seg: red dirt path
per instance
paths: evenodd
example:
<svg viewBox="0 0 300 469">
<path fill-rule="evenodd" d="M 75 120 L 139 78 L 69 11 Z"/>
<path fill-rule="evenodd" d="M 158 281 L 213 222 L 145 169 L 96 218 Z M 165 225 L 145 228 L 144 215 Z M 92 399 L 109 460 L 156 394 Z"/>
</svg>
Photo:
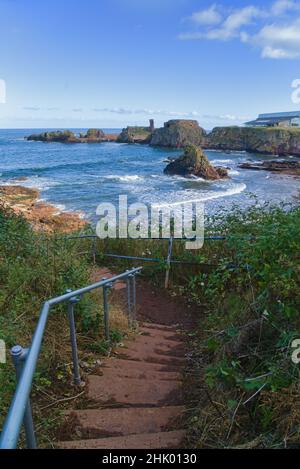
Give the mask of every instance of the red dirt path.
<svg viewBox="0 0 300 469">
<path fill-rule="evenodd" d="M 185 411 L 183 406 L 182 375 L 185 364 L 185 342 L 179 331 L 180 327 L 189 328 L 194 324 L 192 309 L 180 298 L 171 296 L 168 292 L 159 290 L 138 277 L 137 282 L 137 318 L 140 324 L 139 333 L 135 338 L 124 342 L 122 347 L 116 350 L 113 357 L 104 360 L 97 374 L 88 377 L 86 396 L 86 408 L 75 410 L 68 414 L 66 427 L 72 429 L 67 436 L 63 433 L 66 441 L 62 441 L 57 445 L 62 448 L 106 448 L 110 449 L 181 448 L 185 435 L 182 424 Z M 112 301 L 125 304 L 126 299 L 126 283 L 121 282 L 113 288 Z M 95 272 L 93 280 L 98 280 L 103 277 L 110 277 L 116 274 L 106 269 L 99 269 Z M 72 425 L 68 424 L 68 420 L 72 421 Z"/>
</svg>

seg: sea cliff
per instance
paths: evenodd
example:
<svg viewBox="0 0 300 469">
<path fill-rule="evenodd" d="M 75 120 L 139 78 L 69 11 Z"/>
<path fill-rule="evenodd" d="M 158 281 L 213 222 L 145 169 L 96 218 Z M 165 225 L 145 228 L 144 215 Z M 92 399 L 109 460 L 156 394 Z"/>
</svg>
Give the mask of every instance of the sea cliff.
<svg viewBox="0 0 300 469">
<path fill-rule="evenodd" d="M 269 155 L 277 155 L 284 156 L 289 155 L 300 156 L 300 129 L 294 128 L 266 128 L 260 127 L 256 128 L 244 127 L 216 127 L 207 137 L 205 147 L 208 149 L 244 151 Z"/>
</svg>

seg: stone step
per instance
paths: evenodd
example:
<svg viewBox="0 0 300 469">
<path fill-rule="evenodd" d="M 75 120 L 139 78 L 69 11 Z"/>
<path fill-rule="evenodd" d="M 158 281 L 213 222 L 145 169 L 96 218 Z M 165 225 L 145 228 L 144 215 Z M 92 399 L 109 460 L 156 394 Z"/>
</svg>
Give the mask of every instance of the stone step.
<svg viewBox="0 0 300 469">
<path fill-rule="evenodd" d="M 141 361 L 150 363 L 154 363 L 164 365 L 170 365 L 178 367 L 183 367 L 186 361 L 182 356 L 180 352 L 180 356 L 176 356 L 157 349 L 154 352 L 152 347 L 142 347 L 134 346 L 134 343 L 132 343 L 129 348 L 124 347 L 124 348 L 119 350 L 118 355 L 119 356 L 128 360 Z"/>
<path fill-rule="evenodd" d="M 175 340 L 170 340 L 165 338 L 161 336 L 153 336 L 146 334 L 144 335 L 139 335 L 129 341 L 125 341 L 125 346 L 127 347 L 134 346 L 138 345 L 143 347 L 145 346 L 152 347 L 153 350 L 158 348 L 166 352 L 173 350 L 180 350 L 184 355 L 185 349 L 185 344 L 181 341 Z"/>
<path fill-rule="evenodd" d="M 123 377 L 132 379 L 175 380 L 180 381 L 182 376 L 174 367 L 170 366 L 170 367 L 162 365 L 143 362 L 137 362 L 132 360 L 112 359 L 106 359 L 103 363 L 99 370 L 100 370 L 101 375 L 105 375 L 113 379 L 116 377 Z"/>
<path fill-rule="evenodd" d="M 74 425 L 73 424 L 74 432 L 82 438 L 87 438 L 120 436 L 124 436 L 132 434 L 141 434 L 162 432 L 171 429 L 172 425 L 183 415 L 185 409 L 181 406 L 171 406 L 169 407 L 143 408 L 129 408 L 107 409 L 98 410 L 94 409 L 86 410 L 78 410 L 67 413 Z"/>
<path fill-rule="evenodd" d="M 141 327 L 145 327 L 159 330 L 164 331 L 168 331 L 177 332 L 179 326 L 177 325 L 167 325 L 152 323 L 147 322 L 143 322 L 142 324 L 141 322 Z"/>
<path fill-rule="evenodd" d="M 149 434 L 140 434 L 108 438 L 71 441 L 62 442 L 58 443 L 58 447 L 62 449 L 111 449 L 109 450 L 118 449 L 177 449 L 181 446 L 185 436 L 185 431 L 172 431 L 170 432 L 162 432 Z"/>
<path fill-rule="evenodd" d="M 149 327 L 141 326 L 143 327 L 139 327 L 139 333 L 143 336 L 149 336 L 155 338 L 162 338 L 169 341 L 169 340 L 173 340 L 183 342 L 182 337 L 182 335 L 175 331 L 167 331 L 159 329 L 157 329 Z"/>
<path fill-rule="evenodd" d="M 154 406 L 167 404 L 172 405 L 181 403 L 182 399 L 182 391 L 181 382 L 177 381 L 134 379 L 119 377 L 110 378 L 105 375 L 101 376 L 92 375 L 88 377 L 88 388 L 87 393 L 89 399 L 99 402 L 103 405 L 118 406 Z"/>
<path fill-rule="evenodd" d="M 162 337 L 157 336 L 155 337 L 147 335 L 139 335 L 134 338 L 130 340 L 125 340 L 123 347 L 130 349 L 130 348 L 135 349 L 138 347 L 142 349 L 148 349 L 156 352 L 159 351 L 166 353 L 174 351 L 174 350 L 180 352 L 183 356 L 185 352 L 185 346 L 182 341 L 172 340 L 168 340 Z"/>
</svg>

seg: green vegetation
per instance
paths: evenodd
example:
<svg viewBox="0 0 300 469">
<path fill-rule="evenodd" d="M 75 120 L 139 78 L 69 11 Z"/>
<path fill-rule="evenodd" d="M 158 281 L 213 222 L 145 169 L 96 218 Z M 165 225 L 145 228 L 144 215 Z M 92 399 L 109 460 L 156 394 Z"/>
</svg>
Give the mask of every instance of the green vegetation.
<svg viewBox="0 0 300 469">
<path fill-rule="evenodd" d="M 254 208 L 245 214 L 237 209 L 231 214 L 212 221 L 218 229 L 230 234 L 222 249 L 215 247 L 215 258 L 219 266 L 208 274 L 201 273 L 191 278 L 185 287 L 186 294 L 191 295 L 201 308 L 202 318 L 194 338 L 194 356 L 192 374 L 201 368 L 203 375 L 200 388 L 195 394 L 192 420 L 192 440 L 201 447 L 208 447 L 214 444 L 221 447 L 244 444 L 264 447 L 299 446 L 300 426 L 300 408 L 295 402 L 299 393 L 299 366 L 292 362 L 292 341 L 300 336 L 300 208 Z M 204 391 L 209 398 L 205 405 L 200 396 Z"/>
<path fill-rule="evenodd" d="M 245 213 L 237 208 L 227 214 L 213 217 L 208 222 L 207 233 L 220 233 L 229 235 L 226 241 L 207 241 L 203 249 L 197 253 L 185 251 L 183 242 L 174 242 L 174 258 L 199 262 L 201 266 L 172 266 L 173 290 L 198 304 L 198 328 L 189 335 L 191 347 L 191 363 L 187 379 L 191 406 L 190 417 L 190 447 L 235 447 L 241 445 L 248 447 L 300 447 L 299 365 L 292 363 L 292 341 L 300 337 L 300 207 L 261 207 L 257 205 Z M 162 282 L 166 252 L 166 242 L 137 241 L 135 251 L 131 241 L 118 241 L 109 247 L 112 252 L 143 254 L 161 258 L 161 264 L 146 267 L 146 271 L 157 281 Z"/>
<path fill-rule="evenodd" d="M 299 365 L 292 363 L 292 342 L 300 337 L 300 207 L 282 206 L 278 207 L 256 205 L 245 212 L 237 208 L 207 220 L 206 234 L 227 234 L 227 241 L 207 241 L 200 251 L 186 251 L 184 241 L 174 241 L 173 259 L 195 263 L 199 265 L 173 265 L 171 270 L 172 294 L 184 296 L 196 305 L 198 327 L 189 332 L 190 362 L 187 372 L 187 384 L 190 407 L 188 424 L 191 448 L 230 447 L 263 448 L 300 447 Z M 36 323 L 42 301 L 69 288 L 75 288 L 90 282 L 90 241 L 65 241 L 55 236 L 41 238 L 33 232 L 25 221 L 6 211 L 0 209 L 0 337 L 6 341 L 8 347 L 16 343 L 28 344 Z M 42 395 L 70 384 L 71 379 L 70 352 L 65 308 L 56 308 L 51 314 L 34 386 L 35 401 L 42 402 Z M 147 240 L 97 240 L 97 261 L 106 265 L 110 262 L 122 269 L 131 266 L 145 265 L 144 275 L 162 286 L 166 267 L 167 241 Z M 94 359 L 93 352 L 104 354 L 109 346 L 102 337 L 102 313 L 97 295 L 88 295 L 76 307 L 76 314 L 80 348 L 86 362 Z M 14 371 L 9 363 L 0 367 L 0 414 L 4 416 L 15 385 Z M 152 264 L 140 261 L 110 260 L 102 254 L 109 252 L 132 256 L 157 258 L 160 262 Z M 53 431 L 52 419 L 35 405 L 35 410 L 39 423 Z M 122 327 L 112 328 L 112 339 L 120 342 Z M 61 392 L 55 398 L 61 397 Z"/>
<path fill-rule="evenodd" d="M 90 250 L 86 251 L 86 245 L 83 240 L 80 245 L 59 235 L 42 235 L 34 232 L 25 220 L 0 206 L 0 339 L 5 341 L 7 349 L 7 364 L 0 364 L 0 430 L 16 385 L 14 370 L 9 357 L 9 348 L 18 343 L 25 347 L 29 346 L 39 315 L 42 304 L 46 299 L 62 294 L 69 288 L 76 289 L 91 283 L 92 264 L 90 260 Z M 72 387 L 71 353 L 66 305 L 61 305 L 52 309 L 49 318 L 33 387 L 33 407 L 35 415 L 35 422 L 38 427 L 42 426 L 46 430 L 39 433 L 39 444 L 48 444 L 48 430 L 53 432 L 55 427 L 52 419 L 58 419 L 59 405 L 52 406 L 57 400 L 78 394 L 78 390 Z M 100 291 L 98 290 L 93 293 L 83 296 L 75 309 L 75 314 L 78 337 L 80 359 L 92 367 L 95 359 L 92 353 L 96 348 L 98 353 L 105 354 L 111 346 L 103 339 L 103 325 L 102 302 Z M 112 310 L 111 339 L 117 342 L 122 336 L 125 326 L 116 311 Z"/>
<path fill-rule="evenodd" d="M 300 207 L 287 211 L 287 208 L 254 207 L 246 213 L 237 210 L 223 219 L 213 220 L 217 227 L 228 234 L 228 240 L 221 249 L 216 248 L 215 258 L 219 266 L 210 273 L 194 276 L 186 286 L 186 291 L 201 306 L 204 313 L 199 331 L 195 338 L 195 367 L 205 357 L 206 365 L 202 389 L 211 396 L 208 406 L 197 406 L 193 428 L 196 443 L 202 446 L 209 446 L 216 442 L 220 447 L 251 442 L 260 435 L 260 441 L 256 441 L 257 445 L 271 447 L 300 444 L 300 409 L 295 403 L 299 390 L 299 366 L 292 362 L 292 341 L 300 336 L 300 236 Z"/>
<path fill-rule="evenodd" d="M 122 130 L 122 131 L 118 137 L 117 142 L 122 143 L 149 143 L 151 138 L 152 133 L 150 129 L 150 127 L 144 127 L 136 126 L 132 127 L 130 126 L 126 128 Z"/>
</svg>

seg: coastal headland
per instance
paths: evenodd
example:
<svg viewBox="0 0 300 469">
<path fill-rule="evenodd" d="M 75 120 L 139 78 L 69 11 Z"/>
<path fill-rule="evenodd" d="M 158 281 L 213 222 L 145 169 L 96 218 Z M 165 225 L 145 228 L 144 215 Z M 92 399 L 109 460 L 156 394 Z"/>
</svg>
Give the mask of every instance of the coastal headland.
<svg viewBox="0 0 300 469">
<path fill-rule="evenodd" d="M 107 134 L 101 129 L 89 129 L 86 134 L 77 135 L 73 132 L 68 130 L 41 133 L 28 136 L 27 140 L 50 142 L 73 143 L 96 143 L 109 142 L 126 143 L 175 148 L 183 148 L 189 145 L 194 145 L 211 150 L 234 151 L 243 151 L 268 155 L 291 156 L 300 156 L 300 129 L 296 128 L 264 127 L 216 127 L 210 132 L 205 131 L 196 120 L 171 120 L 165 123 L 163 127 L 155 129 L 154 126 L 144 127 L 137 126 L 124 128 L 120 134 Z"/>
</svg>

